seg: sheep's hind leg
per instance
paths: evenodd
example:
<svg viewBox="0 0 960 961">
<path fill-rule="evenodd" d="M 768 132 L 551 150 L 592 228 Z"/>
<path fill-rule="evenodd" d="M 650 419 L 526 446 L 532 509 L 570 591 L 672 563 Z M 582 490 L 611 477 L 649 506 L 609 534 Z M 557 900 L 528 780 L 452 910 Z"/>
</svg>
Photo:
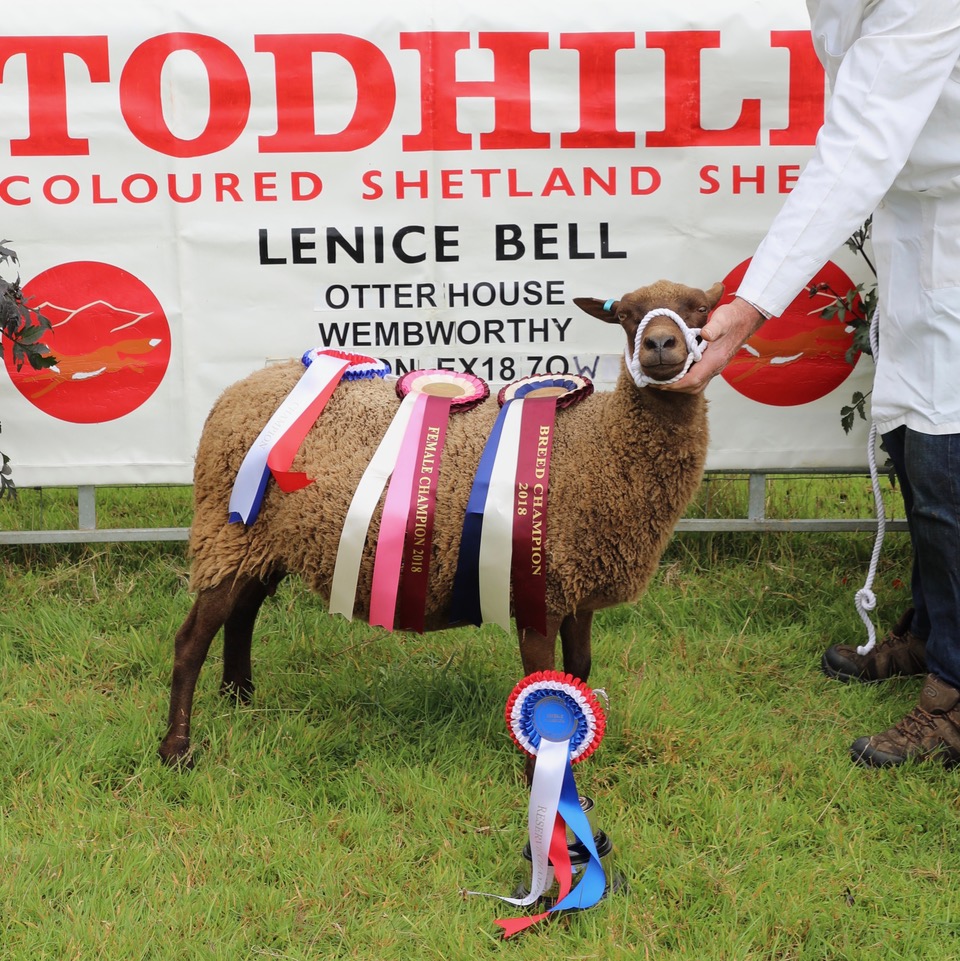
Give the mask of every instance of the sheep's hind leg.
<svg viewBox="0 0 960 961">
<path fill-rule="evenodd" d="M 588 680 L 591 667 L 591 634 L 593 611 L 568 614 L 563 620 L 560 627 L 564 671 L 585 682 Z"/>
<path fill-rule="evenodd" d="M 232 610 L 224 624 L 223 669 L 220 693 L 234 699 L 243 705 L 250 702 L 254 689 L 252 678 L 251 651 L 253 634 L 256 618 L 265 599 L 274 593 L 283 575 L 281 574 L 265 582 L 258 579 L 252 579 L 242 584 Z"/>
</svg>

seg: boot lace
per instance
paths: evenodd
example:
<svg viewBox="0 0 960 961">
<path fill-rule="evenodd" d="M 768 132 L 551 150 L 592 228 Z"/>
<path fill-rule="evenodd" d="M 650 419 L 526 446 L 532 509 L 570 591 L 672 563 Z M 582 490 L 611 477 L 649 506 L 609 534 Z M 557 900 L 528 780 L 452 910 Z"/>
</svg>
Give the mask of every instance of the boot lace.
<svg viewBox="0 0 960 961">
<path fill-rule="evenodd" d="M 937 717 L 931 714 L 921 707 L 917 706 L 894 726 L 894 730 L 903 736 L 907 741 L 922 742 L 925 736 L 937 727 Z"/>
</svg>

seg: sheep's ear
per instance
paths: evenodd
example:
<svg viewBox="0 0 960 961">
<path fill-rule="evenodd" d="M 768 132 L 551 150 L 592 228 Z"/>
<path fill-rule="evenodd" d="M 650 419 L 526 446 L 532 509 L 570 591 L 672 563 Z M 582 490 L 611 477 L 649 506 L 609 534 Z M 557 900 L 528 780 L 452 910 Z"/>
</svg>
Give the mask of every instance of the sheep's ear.
<svg viewBox="0 0 960 961">
<path fill-rule="evenodd" d="M 607 323 L 618 323 L 617 311 L 618 301 L 610 299 L 605 300 L 589 297 L 576 297 L 573 302 L 584 311 L 589 314 Z"/>
<path fill-rule="evenodd" d="M 708 301 L 709 308 L 713 309 L 723 296 L 725 288 L 722 282 L 717 282 L 706 291 L 705 294 Z"/>
</svg>

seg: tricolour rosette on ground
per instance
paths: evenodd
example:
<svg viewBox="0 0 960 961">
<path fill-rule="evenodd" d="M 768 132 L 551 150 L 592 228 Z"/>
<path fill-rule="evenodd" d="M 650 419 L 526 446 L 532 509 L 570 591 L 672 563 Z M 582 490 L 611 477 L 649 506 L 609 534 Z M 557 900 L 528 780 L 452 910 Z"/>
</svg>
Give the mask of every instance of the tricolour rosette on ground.
<svg viewBox="0 0 960 961">
<path fill-rule="evenodd" d="M 376 548 L 370 606 L 370 624 L 423 631 L 437 486 L 449 414 L 474 408 L 490 394 L 487 384 L 471 374 L 442 370 L 416 370 L 405 375 L 396 383 L 400 406 L 365 471 L 350 504 L 340 538 L 331 592 L 330 611 L 352 619 L 362 554 L 371 520 L 389 478 Z"/>
<path fill-rule="evenodd" d="M 552 908 L 539 914 L 495 921 L 507 938 L 558 911 L 589 908 L 602 898 L 606 889 L 606 877 L 594 839 L 593 830 L 583 810 L 571 766 L 588 758 L 600 744 L 606 727 L 605 715 L 594 692 L 572 675 L 553 671 L 530 674 L 515 687 L 506 704 L 506 720 L 511 736 L 521 749 L 536 758 L 528 812 L 528 827 L 532 868 L 530 891 L 524 898 L 499 898 L 518 907 L 534 904 L 557 880 L 559 894 Z M 572 886 L 573 875 L 567 838 L 567 829 L 590 856 L 576 885 Z"/>
<path fill-rule="evenodd" d="M 536 375 L 513 382 L 499 392 L 501 409 L 482 454 L 468 501 L 454 586 L 451 620 L 472 623 L 495 622 L 509 631 L 511 588 L 517 628 L 546 633 L 546 550 L 549 473 L 556 413 L 586 398 L 594 390 L 590 379 L 574 375 Z"/>
<path fill-rule="evenodd" d="M 253 523 L 258 516 L 267 485 L 271 475 L 284 492 L 296 491 L 313 482 L 305 473 L 289 470 L 305 436 L 321 413 L 340 381 L 384 376 L 391 370 L 387 364 L 371 357 L 332 350 L 313 349 L 303 354 L 302 361 L 306 369 L 296 384 L 271 417 L 244 458 L 234 483 L 229 504 L 229 522 Z"/>
</svg>

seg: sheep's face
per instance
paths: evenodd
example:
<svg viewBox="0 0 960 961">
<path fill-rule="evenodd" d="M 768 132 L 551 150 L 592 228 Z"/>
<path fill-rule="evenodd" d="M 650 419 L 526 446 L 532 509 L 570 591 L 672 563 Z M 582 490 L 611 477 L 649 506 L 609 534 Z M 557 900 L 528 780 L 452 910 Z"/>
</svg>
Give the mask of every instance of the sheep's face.
<svg viewBox="0 0 960 961">
<path fill-rule="evenodd" d="M 630 355 L 635 351 L 637 330 L 646 314 L 658 308 L 668 308 L 680 316 L 689 328 L 704 327 L 710 311 L 718 302 L 723 294 L 723 285 L 719 282 L 706 291 L 667 281 L 661 280 L 653 284 L 638 289 L 613 302 L 590 298 L 575 298 L 574 302 L 589 314 L 609 323 L 619 323 L 626 333 Z M 649 322 L 643 332 L 639 356 L 641 369 L 649 379 L 666 382 L 681 372 L 688 356 L 685 338 L 675 322 L 668 317 L 658 316 Z"/>
</svg>

